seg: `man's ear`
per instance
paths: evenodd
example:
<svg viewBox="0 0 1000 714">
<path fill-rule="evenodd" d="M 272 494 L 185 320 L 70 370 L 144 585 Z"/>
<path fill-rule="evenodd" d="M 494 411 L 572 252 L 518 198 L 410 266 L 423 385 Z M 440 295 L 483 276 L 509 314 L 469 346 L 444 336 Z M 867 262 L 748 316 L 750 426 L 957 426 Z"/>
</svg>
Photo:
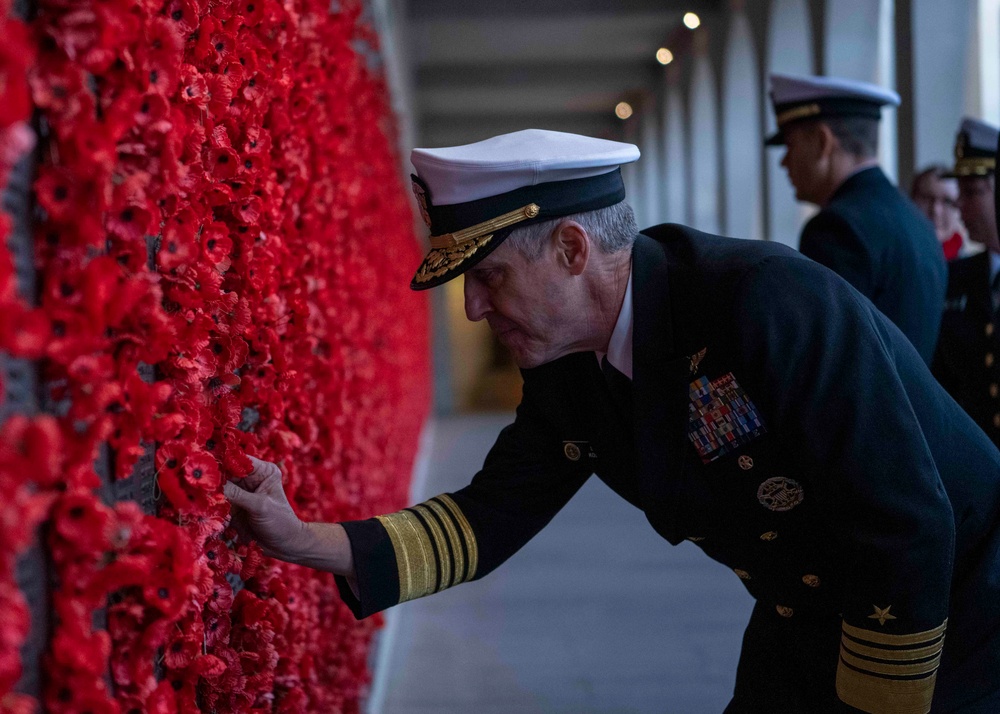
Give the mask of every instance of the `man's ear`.
<svg viewBox="0 0 1000 714">
<path fill-rule="evenodd" d="M 821 121 L 816 123 L 814 128 L 817 151 L 817 158 L 829 159 L 836 149 L 840 146 L 839 141 L 829 126 L 829 125 Z"/>
<path fill-rule="evenodd" d="M 575 221 L 567 220 L 560 223 L 556 228 L 551 237 L 552 245 L 557 262 L 568 270 L 571 275 L 579 275 L 583 273 L 589 260 L 591 248 L 591 238 L 585 229 Z"/>
</svg>

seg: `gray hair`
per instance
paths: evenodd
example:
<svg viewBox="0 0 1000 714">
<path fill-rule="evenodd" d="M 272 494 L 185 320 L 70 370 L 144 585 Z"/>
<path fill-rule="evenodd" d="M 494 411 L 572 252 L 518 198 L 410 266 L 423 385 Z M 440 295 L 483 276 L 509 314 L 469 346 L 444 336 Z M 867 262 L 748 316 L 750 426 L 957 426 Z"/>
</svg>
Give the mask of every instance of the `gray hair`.
<svg viewBox="0 0 1000 714">
<path fill-rule="evenodd" d="M 505 241 L 529 260 L 534 260 L 541 256 L 546 241 L 560 223 L 567 220 L 576 221 L 595 240 L 600 251 L 607 254 L 615 253 L 631 248 L 638 230 L 636 219 L 632 208 L 627 202 L 623 201 L 610 207 L 560 217 L 514 230 Z"/>
</svg>

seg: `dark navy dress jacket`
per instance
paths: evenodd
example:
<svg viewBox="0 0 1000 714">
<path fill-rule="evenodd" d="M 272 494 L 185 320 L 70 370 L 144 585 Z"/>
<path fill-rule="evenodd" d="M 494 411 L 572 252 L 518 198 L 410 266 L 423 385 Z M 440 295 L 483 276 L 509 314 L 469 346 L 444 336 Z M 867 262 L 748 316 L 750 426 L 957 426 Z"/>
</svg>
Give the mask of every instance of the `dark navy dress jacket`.
<svg viewBox="0 0 1000 714">
<path fill-rule="evenodd" d="M 827 206 L 806 225 L 801 236 L 800 250 L 803 254 L 828 267 L 845 279 L 864 295 L 907 336 L 927 363 L 931 361 L 937 340 L 940 323 L 940 309 L 946 290 L 947 270 L 943 253 L 932 226 L 911 201 L 904 197 L 879 168 L 874 167 L 862 171 L 848 179 L 837 191 Z"/>
</svg>

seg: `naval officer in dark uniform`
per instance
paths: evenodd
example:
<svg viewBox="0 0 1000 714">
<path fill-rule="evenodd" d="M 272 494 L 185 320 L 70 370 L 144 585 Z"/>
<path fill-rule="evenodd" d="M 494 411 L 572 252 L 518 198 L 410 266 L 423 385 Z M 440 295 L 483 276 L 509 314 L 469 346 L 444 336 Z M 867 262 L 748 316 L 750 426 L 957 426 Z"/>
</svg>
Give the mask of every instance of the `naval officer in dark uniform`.
<svg viewBox="0 0 1000 714">
<path fill-rule="evenodd" d="M 902 714 L 1000 712 L 1000 454 L 936 381 L 904 335 L 842 278 L 782 245 L 715 237 L 673 224 L 637 232 L 618 166 L 639 157 L 634 146 L 555 132 L 525 131 L 461 147 L 414 150 L 415 191 L 431 231 L 431 249 L 413 279 L 412 288 L 427 289 L 464 274 L 467 315 L 487 322 L 523 368 L 523 401 L 469 486 L 395 513 L 343 524 L 301 523 L 287 503 L 277 466 L 258 460 L 248 478 L 226 484 L 226 494 L 270 555 L 337 574 L 342 596 L 358 618 L 484 576 L 507 560 L 547 524 L 593 473 L 641 512 L 668 543 L 690 541 L 731 569 L 757 601 L 745 635 L 730 714 L 778 714 L 855 711 Z"/>
<path fill-rule="evenodd" d="M 932 225 L 890 181 L 876 163 L 881 106 L 900 104 L 898 95 L 875 85 L 837 78 L 771 74 L 771 95 L 779 131 L 765 142 L 770 146 L 786 145 L 787 149 L 783 161 L 798 200 L 818 205 L 821 210 L 802 230 L 800 252 L 838 273 L 875 304 L 907 336 L 927 363 L 931 361 L 941 320 L 936 307 L 944 297 L 947 275 L 946 264 Z"/>
<path fill-rule="evenodd" d="M 1000 130 L 976 119 L 964 119 L 955 145 L 956 163 L 952 175 L 959 179 L 959 206 L 971 240 L 984 246 L 984 252 L 949 263 L 949 280 L 939 343 L 932 369 L 939 381 L 995 443 L 1000 447 L 1000 245 L 994 201 L 996 185 L 996 154 Z"/>
</svg>

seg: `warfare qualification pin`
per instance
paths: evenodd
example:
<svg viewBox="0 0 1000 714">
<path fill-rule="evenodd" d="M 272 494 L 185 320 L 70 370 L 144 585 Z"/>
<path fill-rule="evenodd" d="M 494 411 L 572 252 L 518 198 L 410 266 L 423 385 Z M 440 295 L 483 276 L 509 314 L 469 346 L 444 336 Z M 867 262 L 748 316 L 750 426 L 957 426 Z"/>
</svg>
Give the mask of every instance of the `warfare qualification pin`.
<svg viewBox="0 0 1000 714">
<path fill-rule="evenodd" d="M 767 509 L 778 512 L 782 512 L 790 510 L 798 505 L 803 501 L 804 493 L 802 486 L 797 482 L 791 479 L 782 477 L 772 477 L 763 482 L 758 489 L 757 495 L 760 503 Z"/>
</svg>

